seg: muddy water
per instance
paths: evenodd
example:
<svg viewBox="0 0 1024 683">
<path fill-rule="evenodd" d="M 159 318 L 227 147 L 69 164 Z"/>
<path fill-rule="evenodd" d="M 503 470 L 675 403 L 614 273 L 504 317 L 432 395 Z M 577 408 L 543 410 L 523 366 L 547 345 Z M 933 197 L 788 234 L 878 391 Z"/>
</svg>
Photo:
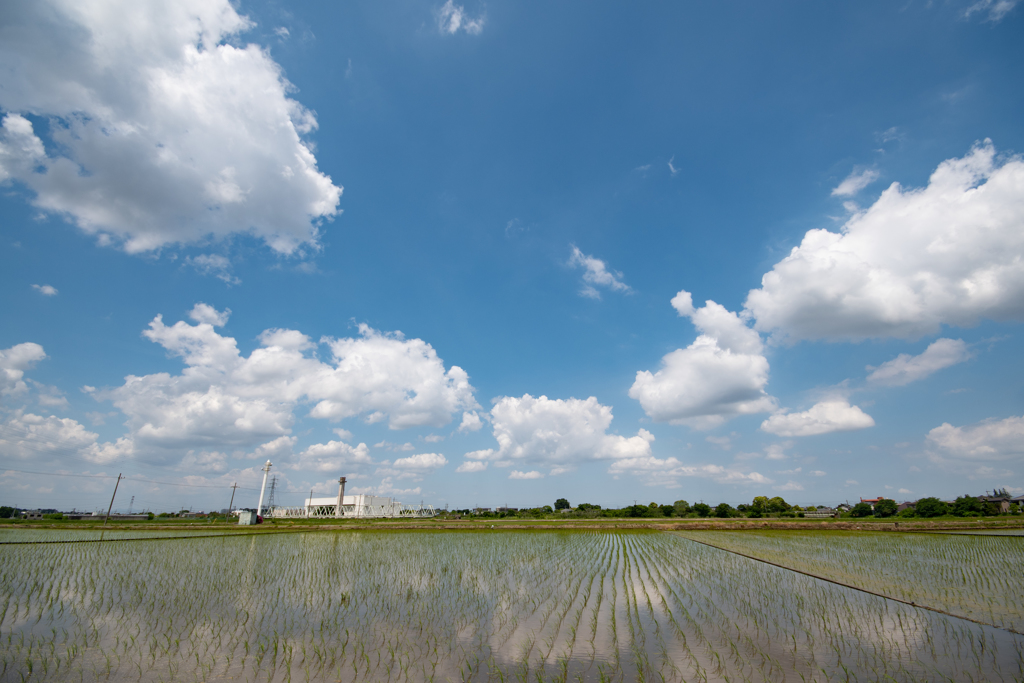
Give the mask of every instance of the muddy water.
<svg viewBox="0 0 1024 683">
<path fill-rule="evenodd" d="M 597 532 L 324 532 L 281 536 L 4 547 L 0 552 L 0 680 L 216 681 L 487 681 L 898 680 L 1020 680 L 1024 675 L 1024 637 L 854 591 L 688 541 L 673 534 Z"/>
</svg>

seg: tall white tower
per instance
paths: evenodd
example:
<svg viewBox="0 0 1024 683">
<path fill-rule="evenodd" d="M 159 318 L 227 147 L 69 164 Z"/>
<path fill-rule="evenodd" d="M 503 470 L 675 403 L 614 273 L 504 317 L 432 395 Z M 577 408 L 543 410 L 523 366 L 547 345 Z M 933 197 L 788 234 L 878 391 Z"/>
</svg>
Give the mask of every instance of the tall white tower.
<svg viewBox="0 0 1024 683">
<path fill-rule="evenodd" d="M 268 475 L 272 465 L 271 461 L 268 459 L 263 469 L 264 474 L 257 512 L 258 515 L 262 515 L 262 505 L 266 488 Z"/>
</svg>

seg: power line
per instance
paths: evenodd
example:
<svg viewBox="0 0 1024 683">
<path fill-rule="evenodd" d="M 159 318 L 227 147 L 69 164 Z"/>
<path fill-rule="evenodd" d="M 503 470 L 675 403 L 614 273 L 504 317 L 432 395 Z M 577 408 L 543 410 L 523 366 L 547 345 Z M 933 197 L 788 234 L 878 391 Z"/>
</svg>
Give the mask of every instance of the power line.
<svg viewBox="0 0 1024 683">
<path fill-rule="evenodd" d="M 224 484 L 194 484 L 160 481 L 138 478 L 129 476 L 125 476 L 120 479 L 127 481 L 186 487 L 203 488 L 231 488 L 231 486 Z M 13 472 L 33 474 L 49 476 L 58 476 L 84 478 L 116 479 L 118 477 L 111 475 L 94 475 L 31 471 L 7 468 L 0 467 L 0 471 L 5 472 Z M 238 489 L 255 491 L 259 488 L 237 486 Z"/>
</svg>

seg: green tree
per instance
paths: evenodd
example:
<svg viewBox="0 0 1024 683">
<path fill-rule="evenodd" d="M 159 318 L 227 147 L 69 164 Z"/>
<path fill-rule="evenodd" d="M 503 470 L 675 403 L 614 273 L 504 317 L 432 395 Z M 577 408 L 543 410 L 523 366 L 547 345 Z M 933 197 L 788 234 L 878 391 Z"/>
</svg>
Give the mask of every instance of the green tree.
<svg viewBox="0 0 1024 683">
<path fill-rule="evenodd" d="M 898 505 L 894 500 L 883 498 L 876 503 L 874 507 L 874 516 L 882 518 L 890 517 L 896 514 L 898 510 Z"/>
<path fill-rule="evenodd" d="M 729 504 L 724 502 L 717 505 L 714 512 L 715 517 L 724 518 L 730 517 L 733 514 L 734 510 Z"/>
<path fill-rule="evenodd" d="M 0 506 L 0 518 L 8 518 L 17 517 L 18 509 L 13 507 L 7 506 Z"/>
<path fill-rule="evenodd" d="M 667 504 L 659 506 L 662 515 L 666 517 L 671 517 L 675 512 L 675 507 L 672 505 L 668 505 Z"/>
<path fill-rule="evenodd" d="M 851 516 L 858 518 L 872 516 L 872 509 L 870 503 L 859 502 L 850 511 Z"/>
<path fill-rule="evenodd" d="M 709 505 L 702 503 L 697 503 L 692 506 L 692 510 L 697 513 L 698 517 L 708 517 L 711 512 L 711 508 Z"/>
<path fill-rule="evenodd" d="M 769 499 L 765 496 L 758 496 L 753 499 L 750 509 L 752 513 L 756 513 L 756 516 L 760 517 L 761 516 L 769 511 Z"/>
<path fill-rule="evenodd" d="M 955 500 L 952 507 L 952 514 L 963 517 L 968 516 L 981 515 L 985 513 L 985 506 L 983 501 L 975 497 L 964 495 Z"/>
<path fill-rule="evenodd" d="M 572 509 L 568 500 L 564 498 L 560 498 L 555 501 L 554 510 Z"/>
<path fill-rule="evenodd" d="M 948 507 L 946 503 L 934 497 L 928 497 L 918 500 L 915 506 L 915 512 L 917 516 L 929 518 L 936 517 L 948 514 Z"/>
<path fill-rule="evenodd" d="M 768 501 L 768 508 L 770 512 L 778 513 L 790 511 L 791 507 L 782 497 L 777 496 L 772 498 Z"/>
<path fill-rule="evenodd" d="M 682 517 L 690 511 L 690 506 L 686 500 L 676 500 L 673 505 L 676 515 Z"/>
</svg>

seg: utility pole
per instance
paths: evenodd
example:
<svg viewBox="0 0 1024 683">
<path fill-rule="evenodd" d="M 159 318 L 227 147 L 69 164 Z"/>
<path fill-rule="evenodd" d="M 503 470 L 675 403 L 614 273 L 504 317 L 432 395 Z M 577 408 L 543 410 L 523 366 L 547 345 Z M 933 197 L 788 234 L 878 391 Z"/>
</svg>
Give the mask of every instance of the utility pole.
<svg viewBox="0 0 1024 683">
<path fill-rule="evenodd" d="M 130 504 L 129 506 L 128 513 L 130 516 L 133 507 L 134 501 L 135 496 L 133 495 L 131 498 Z"/>
<path fill-rule="evenodd" d="M 233 499 L 235 495 L 235 491 L 237 488 L 237 481 L 231 486 L 232 490 L 231 500 L 229 504 L 228 513 L 230 515 L 232 511 L 233 507 Z"/>
<path fill-rule="evenodd" d="M 106 526 L 114 500 L 120 480 L 123 478 L 120 472 L 115 483 L 115 488 L 109 505 L 107 514 L 105 518 L 103 526 Z"/>
</svg>

